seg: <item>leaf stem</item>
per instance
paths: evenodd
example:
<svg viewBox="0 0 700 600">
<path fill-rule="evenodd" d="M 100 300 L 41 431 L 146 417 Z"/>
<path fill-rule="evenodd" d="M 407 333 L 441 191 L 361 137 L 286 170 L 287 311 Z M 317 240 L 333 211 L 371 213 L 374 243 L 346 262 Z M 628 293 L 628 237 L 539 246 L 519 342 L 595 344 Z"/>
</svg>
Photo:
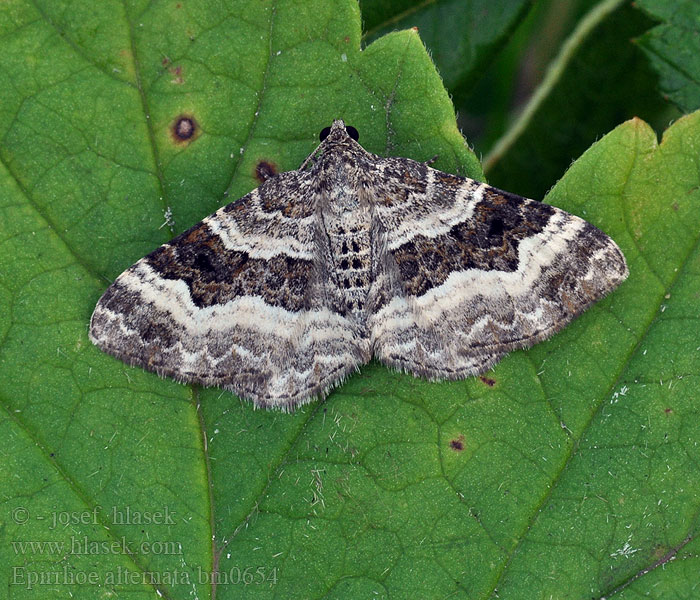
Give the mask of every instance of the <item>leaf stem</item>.
<svg viewBox="0 0 700 600">
<path fill-rule="evenodd" d="M 587 13 L 564 43 L 558 55 L 550 64 L 543 80 L 537 88 L 525 107 L 509 129 L 499 138 L 483 161 L 484 172 L 488 173 L 508 150 L 513 146 L 528 126 L 534 115 L 544 102 L 559 80 L 580 46 L 596 27 L 613 12 L 626 2 L 623 0 L 603 0 Z"/>
</svg>

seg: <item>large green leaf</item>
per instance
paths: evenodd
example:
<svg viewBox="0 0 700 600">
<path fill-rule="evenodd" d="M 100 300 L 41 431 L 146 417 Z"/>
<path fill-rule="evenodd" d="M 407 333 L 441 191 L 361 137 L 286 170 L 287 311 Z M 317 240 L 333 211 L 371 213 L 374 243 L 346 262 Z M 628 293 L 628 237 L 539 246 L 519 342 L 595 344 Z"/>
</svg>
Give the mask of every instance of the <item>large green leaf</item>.
<svg viewBox="0 0 700 600">
<path fill-rule="evenodd" d="M 127 367 L 96 351 L 85 337 L 91 310 L 107 283 L 135 259 L 222 205 L 226 191 L 237 197 L 256 185 L 256 166 L 262 158 L 280 170 L 295 169 L 316 144 L 318 132 L 334 118 L 344 117 L 362 131 L 364 145 L 376 152 L 430 158 L 437 154 L 444 168 L 478 176 L 482 170 L 457 131 L 452 107 L 416 32 L 409 31 L 387 36 L 360 53 L 360 18 L 355 2 L 199 3 L 98 2 L 89 5 L 15 1 L 0 4 L 3 67 L 0 71 L 0 163 L 3 251 L 0 257 L 0 374 L 3 414 L 3 555 L 11 569 L 1 569 L 0 586 L 14 597 L 66 589 L 76 597 L 94 598 L 94 588 L 62 574 L 96 574 L 106 589 L 172 597 L 209 596 L 211 588 L 199 574 L 233 565 L 217 552 L 236 528 L 225 530 L 221 518 L 242 520 L 252 507 L 246 501 L 259 493 L 267 452 L 282 456 L 305 415 L 284 418 L 261 452 L 234 441 L 238 431 L 226 430 L 224 455 L 206 452 L 207 440 L 219 432 L 200 407 L 198 391 Z M 51 553 L 42 548 L 10 546 L 11 541 L 54 541 L 69 544 L 73 541 L 125 541 L 129 551 L 75 550 Z M 126 510 L 174 513 L 174 521 L 143 526 L 117 517 Z M 227 452 L 251 452 L 247 461 L 231 463 L 223 480 L 216 470 Z M 179 140 L 172 129 L 184 115 L 197 127 L 190 141 Z M 139 549 L 140 542 L 178 543 L 179 553 L 170 546 Z M 67 527 L 50 528 L 53 515 L 69 521 Z M 119 575 L 125 570 L 134 573 L 141 586 Z M 231 585 L 218 595 L 237 594 L 240 586 Z M 230 393 L 225 395 L 228 406 L 242 410 Z M 250 415 L 251 419 L 277 419 L 276 415 Z"/>
<path fill-rule="evenodd" d="M 654 69 L 659 73 L 661 90 L 682 110 L 689 112 L 700 107 L 700 6 L 696 0 L 639 0 L 638 5 L 653 17 L 664 22 L 639 38 L 639 44 L 646 52 Z"/>
<path fill-rule="evenodd" d="M 553 339 L 526 352 L 513 353 L 486 377 L 439 385 L 398 374 L 372 363 L 323 401 L 291 414 L 258 411 L 221 390 L 187 387 L 126 366 L 92 347 L 85 334 L 93 305 L 110 280 L 144 253 L 221 205 L 226 189 L 234 198 L 256 185 L 255 167 L 262 158 L 283 170 L 293 168 L 314 148 L 317 131 L 338 115 L 358 126 L 364 146 L 376 152 L 425 159 L 439 153 L 440 168 L 480 176 L 478 165 L 458 134 L 449 101 L 415 31 L 392 34 L 359 51 L 359 16 L 355 3 L 166 3 L 67 5 L 18 2 L 0 4 L 0 95 L 0 406 L 0 557 L 0 587 L 9 598 L 98 597 L 158 598 L 391 598 L 581 597 L 647 593 L 692 593 L 698 507 L 698 316 L 700 186 L 693 147 L 700 145 L 700 113 L 676 123 L 658 148 L 653 133 L 639 120 L 624 124 L 593 147 L 555 188 L 548 200 L 589 219 L 619 241 L 630 263 L 631 277 L 622 287 Z M 181 114 L 196 120 L 197 131 L 190 142 L 175 142 L 171 128 Z"/>
</svg>

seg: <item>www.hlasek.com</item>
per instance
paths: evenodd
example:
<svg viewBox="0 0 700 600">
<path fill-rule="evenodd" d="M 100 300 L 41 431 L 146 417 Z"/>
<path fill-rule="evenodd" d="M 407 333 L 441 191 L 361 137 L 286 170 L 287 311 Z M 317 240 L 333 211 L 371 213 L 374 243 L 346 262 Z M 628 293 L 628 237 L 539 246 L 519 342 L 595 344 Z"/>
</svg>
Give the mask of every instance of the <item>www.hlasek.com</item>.
<svg viewBox="0 0 700 600">
<path fill-rule="evenodd" d="M 69 541 L 28 540 L 11 542 L 13 550 L 16 555 L 56 555 L 61 556 L 69 554 L 74 555 L 128 554 L 153 555 L 183 555 L 182 544 L 178 541 L 157 541 L 148 540 L 137 543 L 126 539 L 123 535 L 120 539 L 108 540 L 91 540 L 86 536 L 71 536 Z"/>
</svg>

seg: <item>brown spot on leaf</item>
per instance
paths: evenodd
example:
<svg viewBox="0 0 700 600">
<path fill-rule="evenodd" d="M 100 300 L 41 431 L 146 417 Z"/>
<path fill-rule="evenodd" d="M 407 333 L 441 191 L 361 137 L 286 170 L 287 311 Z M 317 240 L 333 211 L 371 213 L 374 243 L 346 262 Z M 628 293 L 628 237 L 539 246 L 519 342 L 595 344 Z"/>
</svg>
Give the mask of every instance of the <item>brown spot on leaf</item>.
<svg viewBox="0 0 700 600">
<path fill-rule="evenodd" d="M 255 167 L 255 177 L 262 183 L 274 176 L 278 173 L 278 169 L 276 164 L 270 161 L 264 160 L 259 160 Z"/>
<path fill-rule="evenodd" d="M 671 414 L 673 413 L 673 409 L 669 407 L 670 408 L 665 408 L 664 411 L 667 414 Z"/>
<path fill-rule="evenodd" d="M 183 75 L 183 70 L 181 65 L 175 65 L 169 69 L 169 70 L 173 77 L 170 81 L 171 84 L 181 85 L 185 83 Z"/>
<path fill-rule="evenodd" d="M 495 379 L 484 376 L 480 376 L 479 378 L 482 382 L 490 387 L 491 387 L 495 386 L 496 382 L 496 380 Z"/>
<path fill-rule="evenodd" d="M 463 451 L 465 446 L 464 443 L 465 439 L 463 434 L 461 434 L 456 438 L 452 439 L 449 444 L 450 448 L 457 452 Z"/>
<path fill-rule="evenodd" d="M 171 136 L 176 143 L 183 144 L 187 144 L 194 140 L 199 134 L 198 124 L 192 115 L 179 115 L 174 121 L 171 127 Z"/>
</svg>

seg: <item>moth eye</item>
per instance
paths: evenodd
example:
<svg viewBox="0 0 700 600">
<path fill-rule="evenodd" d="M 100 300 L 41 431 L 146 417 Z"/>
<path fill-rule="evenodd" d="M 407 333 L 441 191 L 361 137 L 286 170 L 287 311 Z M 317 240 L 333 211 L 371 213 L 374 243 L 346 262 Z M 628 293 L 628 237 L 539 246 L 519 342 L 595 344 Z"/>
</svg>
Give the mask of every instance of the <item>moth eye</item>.
<svg viewBox="0 0 700 600">
<path fill-rule="evenodd" d="M 322 141 L 326 139 L 330 132 L 330 127 L 326 127 L 322 129 L 319 135 L 320 141 Z"/>
<path fill-rule="evenodd" d="M 347 125 L 346 130 L 348 134 L 353 140 L 358 141 L 359 139 L 359 133 L 357 129 L 352 126 L 348 126 Z"/>
</svg>

